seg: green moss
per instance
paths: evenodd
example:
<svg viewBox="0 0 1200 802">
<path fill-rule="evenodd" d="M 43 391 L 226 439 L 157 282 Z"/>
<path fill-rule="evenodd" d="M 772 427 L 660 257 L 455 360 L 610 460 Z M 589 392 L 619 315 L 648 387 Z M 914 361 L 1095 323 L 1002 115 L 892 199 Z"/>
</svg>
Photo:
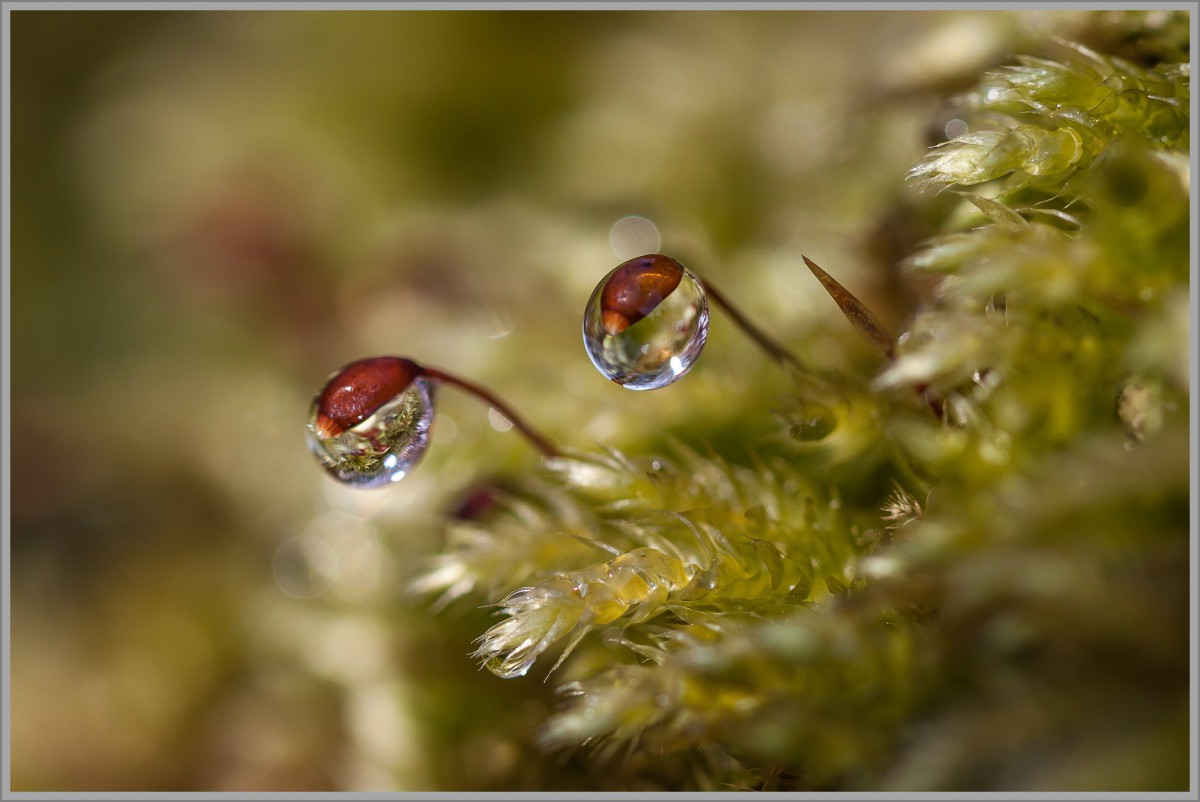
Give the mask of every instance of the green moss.
<svg viewBox="0 0 1200 802">
<path fill-rule="evenodd" d="M 1188 783 L 1186 716 L 1173 714 L 1188 704 L 1188 432 L 1187 297 L 1189 293 L 1188 64 L 1145 66 L 1064 43 L 1057 59 L 1030 58 L 986 76 L 960 100 L 965 116 L 988 124 L 938 148 L 909 173 L 918 186 L 969 186 L 945 231 L 908 256 L 907 274 L 935 276 L 937 304 L 915 316 L 894 360 L 873 377 L 859 373 L 796 389 L 768 454 L 739 465 L 681 444 L 663 454 L 579 453 L 559 459 L 486 521 L 463 524 L 419 588 L 424 592 L 498 600 L 503 619 L 481 636 L 476 656 L 500 676 L 514 677 L 578 650 L 561 668 L 566 704 L 539 729 L 544 748 L 575 750 L 610 768 L 613 786 L 635 788 L 650 770 L 643 761 L 614 759 L 637 751 L 688 771 L 696 788 L 955 790 L 1181 790 Z M 941 420 L 919 401 L 926 389 L 945 403 Z"/>
</svg>

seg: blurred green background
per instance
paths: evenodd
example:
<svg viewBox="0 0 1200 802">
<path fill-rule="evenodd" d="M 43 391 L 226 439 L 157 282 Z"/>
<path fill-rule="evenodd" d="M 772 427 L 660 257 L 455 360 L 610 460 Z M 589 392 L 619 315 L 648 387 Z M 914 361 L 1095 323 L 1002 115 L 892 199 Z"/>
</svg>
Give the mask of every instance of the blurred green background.
<svg viewBox="0 0 1200 802">
<path fill-rule="evenodd" d="M 952 127 L 944 99 L 1024 43 L 1086 23 L 1082 14 L 1060 12 L 108 12 L 19 10 L 11 13 L 12 313 L 12 781 L 14 790 L 604 790 L 609 780 L 579 756 L 542 756 L 529 734 L 553 706 L 553 682 L 497 680 L 466 657 L 490 610 L 432 611 L 405 588 L 439 545 L 444 516 L 482 481 L 535 469 L 537 456 L 515 433 L 499 431 L 480 404 L 449 389 L 439 398 L 433 447 L 415 475 L 387 491 L 350 491 L 329 481 L 303 447 L 304 418 L 312 393 L 343 362 L 373 354 L 401 354 L 485 383 L 564 445 L 632 447 L 667 435 L 753 447 L 777 426 L 770 402 L 787 391 L 778 371 L 717 312 L 708 349 L 687 381 L 652 394 L 630 393 L 607 382 L 587 363 L 578 332 L 584 304 L 595 283 L 620 260 L 661 247 L 710 278 L 784 342 L 803 342 L 813 364 L 871 358 L 798 259 L 802 251 L 838 275 L 896 327 L 922 299 L 896 280 L 894 263 L 931 231 L 903 186 L 904 171 Z"/>
</svg>

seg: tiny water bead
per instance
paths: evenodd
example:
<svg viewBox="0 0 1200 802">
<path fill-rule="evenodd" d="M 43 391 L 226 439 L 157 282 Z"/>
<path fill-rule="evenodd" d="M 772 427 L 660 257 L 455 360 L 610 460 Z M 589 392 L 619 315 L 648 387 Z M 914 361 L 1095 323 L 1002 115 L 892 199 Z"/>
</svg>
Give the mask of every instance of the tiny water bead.
<svg viewBox="0 0 1200 802">
<path fill-rule="evenodd" d="M 428 446 L 434 409 L 434 384 L 415 362 L 397 357 L 375 357 L 356 361 L 336 372 L 314 398 L 310 409 L 306 434 L 308 447 L 333 477 L 346 484 L 362 488 L 379 487 L 403 479 L 424 454 Z"/>
<path fill-rule="evenodd" d="M 433 418 L 435 389 L 442 383 L 454 385 L 484 401 L 504 422 L 505 428 L 515 428 L 546 457 L 558 456 L 557 448 L 486 388 L 435 368 L 428 368 L 402 357 L 384 356 L 358 360 L 335 372 L 312 400 L 305 434 L 309 449 L 333 477 L 346 484 L 361 488 L 380 487 L 403 479 L 420 460 L 429 444 Z"/>
<path fill-rule="evenodd" d="M 815 442 L 823 439 L 833 432 L 837 425 L 836 414 L 830 409 L 822 405 L 810 402 L 802 402 L 796 412 L 791 418 L 788 433 L 793 440 L 804 442 Z"/>
<path fill-rule="evenodd" d="M 639 390 L 655 389 L 671 384 L 687 372 L 699 356 L 707 339 L 709 319 L 707 297 L 699 279 L 673 258 L 660 254 L 651 254 L 631 259 L 615 268 L 598 285 L 588 303 L 583 322 L 583 341 L 590 360 L 603 375 L 628 389 Z"/>
</svg>

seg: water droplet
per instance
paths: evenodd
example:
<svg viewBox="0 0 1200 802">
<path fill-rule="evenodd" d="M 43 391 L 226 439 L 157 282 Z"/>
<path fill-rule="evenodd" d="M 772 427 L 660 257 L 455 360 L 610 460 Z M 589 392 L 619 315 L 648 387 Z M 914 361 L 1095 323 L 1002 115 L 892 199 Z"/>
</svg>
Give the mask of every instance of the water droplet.
<svg viewBox="0 0 1200 802">
<path fill-rule="evenodd" d="M 323 389 L 312 400 L 306 433 L 308 447 L 330 474 L 343 483 L 364 488 L 383 486 L 403 479 L 423 455 L 429 443 L 433 409 L 434 388 L 432 382 L 420 374 L 420 368 L 410 361 L 394 357 L 377 357 L 352 363 L 333 375 Z"/>
<path fill-rule="evenodd" d="M 583 321 L 583 339 L 589 357 L 601 374 L 631 390 L 656 389 L 673 383 L 690 369 L 703 349 L 708 333 L 708 310 L 707 299 L 700 281 L 674 259 L 660 254 L 652 254 L 630 260 L 618 266 L 601 281 L 589 300 Z"/>
<path fill-rule="evenodd" d="M 811 403 L 806 403 L 801 406 L 798 414 L 791 422 L 789 429 L 789 434 L 792 439 L 805 442 L 812 442 L 822 440 L 835 430 L 837 423 L 836 418 L 832 411 L 820 405 Z"/>
</svg>

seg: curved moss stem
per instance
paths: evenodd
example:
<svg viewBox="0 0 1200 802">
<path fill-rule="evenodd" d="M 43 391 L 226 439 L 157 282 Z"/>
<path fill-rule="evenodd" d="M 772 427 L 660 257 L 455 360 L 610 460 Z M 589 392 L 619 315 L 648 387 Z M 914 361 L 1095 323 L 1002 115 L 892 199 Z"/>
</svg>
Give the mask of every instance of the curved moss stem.
<svg viewBox="0 0 1200 802">
<path fill-rule="evenodd" d="M 803 372 L 810 372 L 801 360 L 785 347 L 772 338 L 756 325 L 743 313 L 729 301 L 727 297 L 705 278 L 697 277 L 707 295 L 713 299 L 755 343 L 765 350 L 767 354 L 780 363 L 789 364 Z"/>
<path fill-rule="evenodd" d="M 434 368 L 422 368 L 423 375 L 429 378 L 444 382 L 458 387 L 482 400 L 506 419 L 545 457 L 556 457 L 562 453 L 548 438 L 541 434 L 529 424 L 508 405 L 486 388 L 480 385 Z"/>
</svg>

